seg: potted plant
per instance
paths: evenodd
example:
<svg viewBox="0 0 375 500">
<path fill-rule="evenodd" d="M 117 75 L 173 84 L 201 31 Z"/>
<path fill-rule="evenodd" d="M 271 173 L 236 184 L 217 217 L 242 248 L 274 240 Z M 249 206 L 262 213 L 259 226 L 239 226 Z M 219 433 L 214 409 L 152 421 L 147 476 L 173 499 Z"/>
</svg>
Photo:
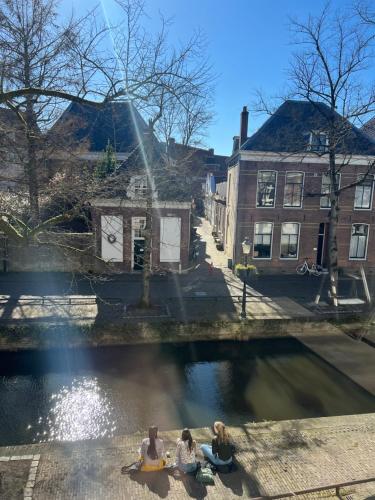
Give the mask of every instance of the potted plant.
<svg viewBox="0 0 375 500">
<path fill-rule="evenodd" d="M 248 280 L 253 277 L 257 275 L 257 267 L 251 264 L 236 264 L 235 267 L 235 272 L 236 276 L 240 278 L 243 281 Z"/>
</svg>

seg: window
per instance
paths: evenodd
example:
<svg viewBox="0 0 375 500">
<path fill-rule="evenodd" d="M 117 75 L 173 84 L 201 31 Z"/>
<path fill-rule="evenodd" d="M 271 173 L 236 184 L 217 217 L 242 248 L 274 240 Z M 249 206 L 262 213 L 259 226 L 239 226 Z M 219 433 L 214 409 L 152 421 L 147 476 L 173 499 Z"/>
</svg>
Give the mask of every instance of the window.
<svg viewBox="0 0 375 500">
<path fill-rule="evenodd" d="M 327 150 L 328 142 L 328 138 L 327 134 L 323 132 L 314 131 L 310 133 L 310 137 L 308 147 L 308 151 L 319 152 L 326 152 Z"/>
<path fill-rule="evenodd" d="M 320 207 L 323 208 L 330 208 L 331 206 L 330 201 L 331 183 L 329 174 L 323 174 L 322 177 L 322 186 L 321 191 L 322 195 L 320 199 Z M 336 174 L 336 181 L 338 188 L 340 185 L 340 174 Z"/>
<path fill-rule="evenodd" d="M 356 186 L 354 208 L 359 209 L 371 209 L 372 203 L 373 190 L 374 176 L 372 175 L 364 175 L 362 174 L 357 177 L 359 182 L 362 178 L 362 183 Z"/>
<path fill-rule="evenodd" d="M 257 188 L 257 207 L 274 207 L 275 205 L 276 178 L 277 174 L 273 171 L 258 171 Z"/>
<path fill-rule="evenodd" d="M 134 179 L 134 192 L 135 196 L 143 196 L 146 194 L 147 188 L 147 177 L 145 176 L 139 176 Z"/>
<path fill-rule="evenodd" d="M 253 258 L 271 259 L 272 237 L 272 233 L 273 227 L 272 223 L 256 223 L 255 226 L 254 247 L 253 252 Z"/>
<path fill-rule="evenodd" d="M 133 217 L 132 220 L 133 238 L 144 238 L 145 236 L 144 232 L 146 227 L 146 218 L 142 217 Z"/>
<path fill-rule="evenodd" d="M 280 258 L 287 259 L 297 259 L 298 255 L 299 233 L 299 223 L 282 223 L 281 233 Z"/>
<path fill-rule="evenodd" d="M 368 232 L 368 224 L 353 224 L 352 227 L 349 258 L 352 259 L 359 259 L 363 260 L 366 259 L 367 248 Z"/>
<path fill-rule="evenodd" d="M 302 207 L 302 198 L 304 177 L 304 173 L 300 172 L 287 172 L 285 179 L 284 202 L 284 207 Z"/>
</svg>

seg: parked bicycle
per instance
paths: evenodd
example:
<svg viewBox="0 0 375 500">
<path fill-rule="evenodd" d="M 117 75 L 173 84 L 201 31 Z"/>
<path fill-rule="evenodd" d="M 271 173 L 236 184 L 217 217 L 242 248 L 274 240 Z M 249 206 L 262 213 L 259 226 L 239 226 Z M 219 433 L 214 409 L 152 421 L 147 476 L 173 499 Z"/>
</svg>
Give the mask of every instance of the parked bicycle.
<svg viewBox="0 0 375 500">
<path fill-rule="evenodd" d="M 297 274 L 303 275 L 307 273 L 307 271 L 310 275 L 319 276 L 322 274 L 320 267 L 313 263 L 309 265 L 307 256 L 303 263 L 298 265 L 296 269 Z"/>
</svg>

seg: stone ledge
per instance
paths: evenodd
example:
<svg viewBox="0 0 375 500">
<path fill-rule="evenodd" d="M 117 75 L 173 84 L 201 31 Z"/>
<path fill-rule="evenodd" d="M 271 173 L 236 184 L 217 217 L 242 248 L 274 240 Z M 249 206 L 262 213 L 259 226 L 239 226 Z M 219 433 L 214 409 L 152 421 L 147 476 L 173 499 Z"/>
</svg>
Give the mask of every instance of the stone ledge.
<svg viewBox="0 0 375 500">
<path fill-rule="evenodd" d="M 347 334 L 350 328 L 358 329 L 358 323 L 353 323 L 352 327 L 345 320 L 336 322 L 325 320 L 313 320 L 304 318 L 283 320 L 277 319 L 252 320 L 246 322 L 234 321 L 205 321 L 185 323 L 162 321 L 153 322 L 147 321 L 142 321 L 120 324 L 98 325 L 74 324 L 69 323 L 60 325 L 46 323 L 36 324 L 0 325 L 0 351 L 39 350 L 61 348 L 67 348 L 110 346 L 167 342 L 183 342 L 221 340 L 231 340 L 246 341 L 251 339 L 262 338 L 287 337 L 297 332 L 314 335 L 316 333 L 337 333 L 344 324 Z"/>
</svg>

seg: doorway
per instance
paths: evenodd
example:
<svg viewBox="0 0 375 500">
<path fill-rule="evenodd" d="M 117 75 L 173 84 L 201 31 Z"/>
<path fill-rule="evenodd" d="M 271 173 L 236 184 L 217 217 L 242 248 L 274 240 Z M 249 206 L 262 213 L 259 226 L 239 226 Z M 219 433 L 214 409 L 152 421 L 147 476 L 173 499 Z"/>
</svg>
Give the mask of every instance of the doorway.
<svg viewBox="0 0 375 500">
<path fill-rule="evenodd" d="M 145 239 L 135 239 L 134 242 L 133 254 L 134 256 L 133 270 L 136 271 L 142 271 L 144 266 L 144 259 L 145 243 Z"/>
<path fill-rule="evenodd" d="M 144 267 L 144 263 L 145 247 L 146 247 L 145 240 L 145 233 L 146 217 L 132 217 L 132 271 L 142 271 Z"/>
<path fill-rule="evenodd" d="M 317 253 L 316 264 L 326 269 L 327 263 L 327 245 L 328 231 L 329 223 L 320 223 L 319 226 Z"/>
</svg>

